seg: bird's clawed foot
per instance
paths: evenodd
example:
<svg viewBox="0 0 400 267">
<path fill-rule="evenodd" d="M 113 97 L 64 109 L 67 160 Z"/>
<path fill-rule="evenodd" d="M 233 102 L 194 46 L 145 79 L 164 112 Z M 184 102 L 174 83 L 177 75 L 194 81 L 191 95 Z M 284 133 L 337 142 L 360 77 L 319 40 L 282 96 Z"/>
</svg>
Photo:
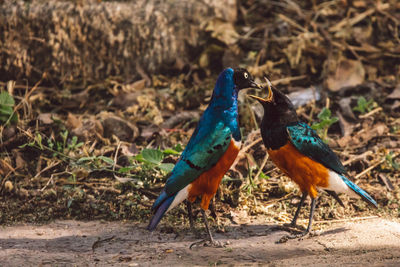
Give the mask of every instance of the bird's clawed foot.
<svg viewBox="0 0 400 267">
<path fill-rule="evenodd" d="M 297 239 L 302 240 L 305 236 L 310 235 L 314 236 L 316 234 L 311 234 L 310 232 L 312 224 L 312 220 L 316 204 L 316 198 L 312 198 L 309 220 L 307 228 L 304 232 L 293 234 L 293 230 L 292 232 L 291 230 L 292 234 L 284 236 L 279 240 L 275 243 L 284 243 L 288 241 L 290 239 Z M 300 204 L 292 221 L 290 225 L 295 227 L 299 211 L 301 206 L 305 199 L 306 195 L 307 194 L 303 194 Z"/>
<path fill-rule="evenodd" d="M 302 232 L 297 228 L 299 228 L 298 226 L 291 224 L 286 224 L 282 225 L 277 225 L 272 227 L 271 230 L 274 231 L 284 231 L 288 232 L 292 234 L 299 234 Z M 305 228 L 301 229 L 304 230 L 304 229 Z"/>
<path fill-rule="evenodd" d="M 311 237 L 317 235 L 316 233 L 309 231 L 306 230 L 306 231 L 299 233 L 293 233 L 289 235 L 285 235 L 279 239 L 279 240 L 274 243 L 278 244 L 285 243 L 289 240 L 294 239 L 298 239 L 300 241 L 304 239 L 307 236 Z"/>
<path fill-rule="evenodd" d="M 199 245 L 206 246 L 219 247 L 223 247 L 227 244 L 222 244 L 219 242 L 214 240 L 213 236 L 212 235 L 208 224 L 207 217 L 204 210 L 202 208 L 201 212 L 203 216 L 203 219 L 207 233 L 209 237 L 209 239 L 205 239 L 191 244 L 189 248 L 191 249 L 192 247 L 197 246 L 201 246 Z"/>
<path fill-rule="evenodd" d="M 299 228 L 303 228 L 304 229 L 303 227 L 297 225 L 295 221 L 293 221 L 289 224 L 285 224 L 282 226 L 278 226 L 279 230 L 281 230 L 289 232 L 291 234 L 285 235 L 282 237 L 277 241 L 274 243 L 281 244 L 279 243 L 284 243 L 291 239 L 297 239 L 301 240 L 305 237 L 310 234 L 310 229 L 307 229 L 303 231 L 300 231 Z"/>
<path fill-rule="evenodd" d="M 204 239 L 199 241 L 198 241 L 191 244 L 189 248 L 192 249 L 194 247 L 198 247 L 202 246 L 209 247 L 214 247 L 221 248 L 226 246 L 228 244 L 222 242 L 208 239 Z"/>
</svg>

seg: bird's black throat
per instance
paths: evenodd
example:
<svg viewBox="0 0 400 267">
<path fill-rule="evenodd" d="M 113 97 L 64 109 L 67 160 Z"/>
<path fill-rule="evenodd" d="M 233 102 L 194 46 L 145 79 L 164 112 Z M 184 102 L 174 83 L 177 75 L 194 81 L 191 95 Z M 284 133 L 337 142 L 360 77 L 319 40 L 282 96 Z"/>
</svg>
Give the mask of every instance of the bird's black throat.
<svg viewBox="0 0 400 267">
<path fill-rule="evenodd" d="M 299 121 L 296 111 L 293 105 L 286 95 L 274 88 L 272 90 L 274 98 L 272 102 L 264 102 L 262 103 L 264 110 L 264 116 L 261 125 L 261 132 L 264 143 L 267 149 L 271 149 L 275 150 L 283 146 L 287 143 L 289 136 L 287 132 L 286 127 L 290 125 Z"/>
</svg>

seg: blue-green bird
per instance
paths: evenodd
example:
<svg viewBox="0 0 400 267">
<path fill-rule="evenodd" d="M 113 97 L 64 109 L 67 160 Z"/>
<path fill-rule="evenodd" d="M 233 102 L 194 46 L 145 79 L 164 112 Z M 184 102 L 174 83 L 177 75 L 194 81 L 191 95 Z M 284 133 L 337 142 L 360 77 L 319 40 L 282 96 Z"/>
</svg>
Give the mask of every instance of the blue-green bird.
<svg viewBox="0 0 400 267">
<path fill-rule="evenodd" d="M 224 175 L 228 171 L 235 159 L 239 151 L 241 144 L 241 137 L 238 120 L 238 94 L 241 89 L 248 88 L 260 88 L 260 86 L 254 82 L 253 78 L 247 70 L 239 68 L 237 69 L 227 68 L 218 77 L 209 105 L 202 116 L 190 140 L 167 181 L 165 186 L 160 195 L 154 203 L 152 208 L 154 214 L 148 226 L 148 230 L 154 230 L 165 213 L 173 208 L 186 199 L 192 203 L 197 197 L 201 197 L 201 209 L 208 234 L 212 243 L 214 243 L 211 233 L 208 226 L 206 216 L 204 211 L 208 209 L 210 201 L 215 194 Z"/>
</svg>

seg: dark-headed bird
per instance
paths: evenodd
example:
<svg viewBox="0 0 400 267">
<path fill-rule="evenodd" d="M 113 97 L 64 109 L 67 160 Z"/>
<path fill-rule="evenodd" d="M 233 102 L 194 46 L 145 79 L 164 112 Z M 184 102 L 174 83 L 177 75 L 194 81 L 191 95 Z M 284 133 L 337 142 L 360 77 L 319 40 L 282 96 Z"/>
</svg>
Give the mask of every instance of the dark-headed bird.
<svg viewBox="0 0 400 267">
<path fill-rule="evenodd" d="M 173 208 L 186 199 L 191 202 L 195 201 L 197 197 L 201 197 L 201 210 L 208 235 L 211 244 L 216 245 L 209 229 L 205 212 L 208 209 L 210 201 L 215 194 L 224 175 L 228 171 L 238 154 L 241 144 L 241 135 L 238 120 L 238 93 L 241 89 L 248 88 L 261 88 L 254 81 L 252 77 L 247 70 L 227 68 L 218 77 L 209 105 L 200 119 L 198 125 L 181 155 L 170 176 L 167 180 L 165 186 L 160 195 L 154 203 L 152 208 L 154 214 L 148 226 L 148 230 L 154 230 L 165 213 Z"/>
<path fill-rule="evenodd" d="M 264 109 L 264 116 L 261 123 L 261 133 L 264 144 L 267 149 L 269 156 L 276 166 L 297 184 L 302 192 L 302 197 L 290 226 L 295 226 L 300 210 L 308 194 L 311 198 L 311 208 L 308 226 L 306 230 L 299 235 L 292 236 L 292 238 L 304 236 L 310 232 L 317 194 L 318 189 L 325 191 L 336 199 L 340 205 L 344 206 L 337 193 L 345 193 L 352 197 L 360 197 L 369 204 L 377 208 L 377 203 L 369 194 L 352 182 L 346 176 L 346 170 L 335 153 L 326 145 L 312 128 L 305 123 L 300 121 L 293 105 L 287 96 L 275 88 L 271 88 L 269 81 L 267 80 L 268 95 L 266 99 L 251 95 L 249 96 L 261 102 Z"/>
</svg>

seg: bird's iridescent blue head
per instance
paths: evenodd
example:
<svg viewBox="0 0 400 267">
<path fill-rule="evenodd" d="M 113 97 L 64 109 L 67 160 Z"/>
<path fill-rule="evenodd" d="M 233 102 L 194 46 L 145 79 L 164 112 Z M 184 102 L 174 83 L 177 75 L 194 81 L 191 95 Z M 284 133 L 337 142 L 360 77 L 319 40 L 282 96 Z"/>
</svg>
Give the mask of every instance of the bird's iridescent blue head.
<svg viewBox="0 0 400 267">
<path fill-rule="evenodd" d="M 242 89 L 248 88 L 252 88 L 261 89 L 262 87 L 256 83 L 251 75 L 246 69 L 240 68 L 235 69 L 227 68 L 220 74 L 217 80 L 212 97 L 212 101 L 216 101 L 219 99 L 224 102 L 226 102 L 222 100 L 230 100 L 233 98 L 237 98 L 237 93 Z"/>
</svg>

